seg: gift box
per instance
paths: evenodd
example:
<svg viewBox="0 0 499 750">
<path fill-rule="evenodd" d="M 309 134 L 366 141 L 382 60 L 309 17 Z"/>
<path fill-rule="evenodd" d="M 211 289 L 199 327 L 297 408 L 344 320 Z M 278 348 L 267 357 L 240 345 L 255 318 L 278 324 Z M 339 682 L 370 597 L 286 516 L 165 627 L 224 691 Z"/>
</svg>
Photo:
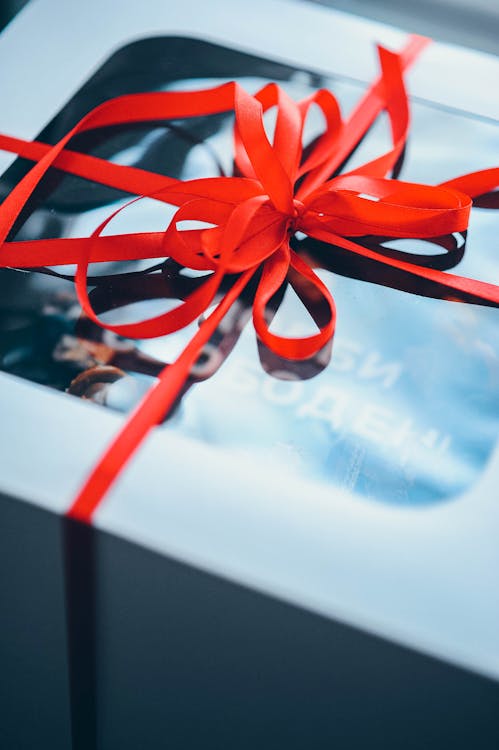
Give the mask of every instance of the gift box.
<svg viewBox="0 0 499 750">
<path fill-rule="evenodd" d="M 331 360 L 328 345 L 301 362 L 277 356 L 256 335 L 250 320 L 255 289 L 249 284 L 203 348 L 166 419 L 148 438 L 92 514 L 91 527 L 67 517 L 78 490 L 124 419 L 200 328 L 198 320 L 168 336 L 132 341 L 101 328 L 81 312 L 69 267 L 1 271 L 2 516 L 6 613 L 3 624 L 8 695 L 4 698 L 6 746 L 77 747 L 295 746 L 463 746 L 494 747 L 497 741 L 498 607 L 496 582 L 497 362 L 496 308 L 471 300 L 454 301 L 434 283 L 298 233 L 292 247 L 334 295 L 338 316 Z M 128 93 L 196 91 L 235 79 L 252 93 L 274 80 L 295 100 L 322 88 L 333 91 L 344 111 L 351 112 L 377 74 L 375 41 L 399 50 L 408 41 L 404 33 L 301 4 L 275 3 L 234 11 L 221 2 L 207 9 L 191 2 L 176 11 L 151 1 L 141 4 L 141 19 L 131 4 L 93 3 L 70 19 L 62 3 L 35 3 L 2 35 L 0 54 L 10 65 L 0 75 L 11 107 L 2 115 L 1 132 L 54 145 L 98 104 Z M 406 74 L 411 106 L 411 137 L 393 175 L 411 183 L 439 184 L 464 173 L 490 167 L 499 139 L 492 83 L 498 62 L 490 57 L 431 43 Z M 231 112 L 106 128 L 77 135 L 71 145 L 78 152 L 186 181 L 234 174 Z M 175 211 L 150 198 L 129 206 L 129 193 L 52 168 L 33 193 L 8 238 L 16 242 L 88 235 L 116 209 L 123 207 L 105 233 L 163 232 Z M 152 262 L 98 263 L 90 271 L 90 302 L 107 323 L 120 324 L 154 315 L 198 288 L 200 275 L 157 257 Z M 496 284 L 494 194 L 476 198 L 468 230 L 430 245 L 418 239 L 368 238 L 366 247 L 395 259 L 415 254 L 421 266 L 446 270 L 459 263 L 458 274 Z M 307 336 L 324 324 L 324 311 L 310 286 L 288 285 L 273 296 L 267 308 L 272 330 L 283 336 Z M 362 165 L 388 148 L 387 122 L 380 116 L 347 162 L 348 170 Z M 34 162 L 7 156 L 0 188 L 7 197 Z M 31 40 L 29 66 L 19 67 L 19 39 Z M 313 141 L 323 123 L 312 111 L 304 137 Z"/>
</svg>

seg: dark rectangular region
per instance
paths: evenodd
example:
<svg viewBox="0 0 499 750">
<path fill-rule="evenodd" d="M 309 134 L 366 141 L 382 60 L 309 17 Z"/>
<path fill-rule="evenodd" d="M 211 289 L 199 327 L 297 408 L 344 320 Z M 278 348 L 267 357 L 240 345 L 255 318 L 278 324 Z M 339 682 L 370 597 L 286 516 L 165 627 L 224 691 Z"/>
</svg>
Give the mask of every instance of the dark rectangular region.
<svg viewBox="0 0 499 750">
<path fill-rule="evenodd" d="M 52 748 L 143 750 L 199 748 L 267 749 L 340 748 L 495 750 L 499 745 L 499 685 L 495 682 L 169 559 L 103 532 L 70 523 L 48 512 L 4 496 L 0 502 L 2 615 L 0 637 L 2 652 L 2 747 L 11 749 Z"/>
</svg>

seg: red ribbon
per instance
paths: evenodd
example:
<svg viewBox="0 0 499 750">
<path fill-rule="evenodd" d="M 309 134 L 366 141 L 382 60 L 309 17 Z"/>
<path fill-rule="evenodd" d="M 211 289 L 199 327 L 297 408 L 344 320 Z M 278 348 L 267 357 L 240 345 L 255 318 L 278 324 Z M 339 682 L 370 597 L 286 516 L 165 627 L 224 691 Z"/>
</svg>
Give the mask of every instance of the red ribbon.
<svg viewBox="0 0 499 750">
<path fill-rule="evenodd" d="M 90 112 L 55 146 L 0 135 L 0 148 L 37 162 L 0 205 L 0 267 L 32 268 L 42 266 L 77 264 L 75 281 L 78 298 L 86 315 L 97 324 L 126 337 L 143 339 L 173 333 L 199 318 L 213 303 L 226 274 L 236 274 L 235 281 L 173 364 L 167 365 L 93 469 L 67 514 L 88 522 L 108 490 L 149 431 L 167 415 L 207 340 L 253 276 L 261 271 L 254 296 L 253 323 L 259 337 L 273 352 L 287 359 L 302 360 L 311 357 L 332 339 L 335 326 L 335 306 L 330 292 L 308 264 L 290 246 L 290 237 L 297 231 L 367 258 L 488 302 L 499 303 L 499 288 L 487 283 L 450 274 L 381 253 L 358 244 L 352 238 L 368 235 L 396 238 L 431 238 L 467 230 L 472 198 L 498 187 L 499 168 L 480 171 L 434 187 L 386 179 L 405 147 L 409 124 L 408 102 L 402 72 L 413 63 L 429 40 L 414 35 L 399 55 L 379 47 L 381 73 L 346 121 L 342 119 L 337 101 L 328 90 L 320 90 L 296 104 L 277 84 L 269 84 L 252 97 L 234 81 L 208 90 L 127 95 L 107 101 Z M 112 125 L 202 116 L 234 110 L 235 165 L 242 177 L 216 177 L 184 182 L 132 167 L 120 166 L 67 148 L 75 134 Z M 115 212 L 87 238 L 5 242 L 20 212 L 45 173 L 52 167 L 134 194 L 179 207 L 165 232 L 102 236 L 104 228 L 122 208 Z M 87 270 L 90 262 L 135 260 L 169 256 L 183 266 L 207 272 L 206 280 L 175 309 L 136 323 L 110 325 L 98 319 L 87 294 Z M 270 332 L 265 313 L 267 303 L 286 280 L 290 269 L 311 283 L 329 308 L 329 318 L 315 335 L 290 339 Z M 388 111 L 393 146 L 386 153 L 348 173 L 329 179 L 354 149 L 382 110 Z M 301 135 L 310 106 L 319 106 L 327 127 L 304 159 Z M 274 106 L 278 112 L 272 143 L 264 130 L 263 113 Z M 192 220 L 208 223 L 210 228 L 183 230 L 178 224 Z"/>
</svg>

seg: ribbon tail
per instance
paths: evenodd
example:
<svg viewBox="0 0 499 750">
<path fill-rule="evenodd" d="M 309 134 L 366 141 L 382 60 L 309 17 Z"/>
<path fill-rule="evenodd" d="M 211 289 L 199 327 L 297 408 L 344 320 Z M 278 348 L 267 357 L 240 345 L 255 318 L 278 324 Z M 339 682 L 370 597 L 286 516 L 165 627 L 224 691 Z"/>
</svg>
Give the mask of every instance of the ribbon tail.
<svg viewBox="0 0 499 750">
<path fill-rule="evenodd" d="M 158 232 L 120 235 L 107 235 L 92 238 L 92 242 L 89 249 L 89 238 L 68 238 L 46 239 L 10 242 L 5 243 L 0 253 L 0 268 L 10 267 L 17 268 L 37 268 L 41 266 L 61 266 L 78 264 L 86 252 L 89 256 L 88 263 L 130 261 L 165 257 L 164 240 L 164 233 Z"/>
<path fill-rule="evenodd" d="M 499 187 L 499 167 L 477 171 L 460 177 L 441 183 L 440 187 L 449 187 L 461 191 L 472 198 L 489 192 Z"/>
<path fill-rule="evenodd" d="M 316 229 L 311 236 L 329 244 L 335 244 L 363 257 L 371 259 L 393 268 L 407 272 L 422 279 L 439 284 L 451 291 L 469 295 L 487 303 L 499 304 L 499 286 L 485 282 L 425 267 L 395 258 L 386 256 L 381 253 L 367 248 L 350 240 L 335 234 Z"/>
<path fill-rule="evenodd" d="M 149 390 L 122 427 L 94 468 L 69 509 L 66 515 L 84 522 L 90 523 L 94 512 L 113 483 L 140 446 L 152 428 L 156 425 L 169 413 L 186 381 L 192 366 L 198 358 L 205 344 L 213 334 L 222 319 L 239 296 L 254 273 L 254 269 L 249 269 L 240 277 L 211 314 L 201 325 L 197 332 L 174 363 L 164 368 L 160 374 L 157 383 Z"/>
</svg>

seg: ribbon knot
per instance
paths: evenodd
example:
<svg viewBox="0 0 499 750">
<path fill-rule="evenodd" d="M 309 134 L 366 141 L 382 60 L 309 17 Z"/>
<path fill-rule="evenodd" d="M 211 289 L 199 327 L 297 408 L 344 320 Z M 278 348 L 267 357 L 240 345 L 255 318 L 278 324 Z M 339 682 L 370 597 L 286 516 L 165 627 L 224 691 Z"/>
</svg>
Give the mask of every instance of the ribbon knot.
<svg viewBox="0 0 499 750">
<path fill-rule="evenodd" d="M 305 211 L 305 206 L 303 202 L 296 198 L 293 198 L 293 214 L 290 220 L 290 231 L 299 231 L 300 227 L 300 222 Z"/>
</svg>

